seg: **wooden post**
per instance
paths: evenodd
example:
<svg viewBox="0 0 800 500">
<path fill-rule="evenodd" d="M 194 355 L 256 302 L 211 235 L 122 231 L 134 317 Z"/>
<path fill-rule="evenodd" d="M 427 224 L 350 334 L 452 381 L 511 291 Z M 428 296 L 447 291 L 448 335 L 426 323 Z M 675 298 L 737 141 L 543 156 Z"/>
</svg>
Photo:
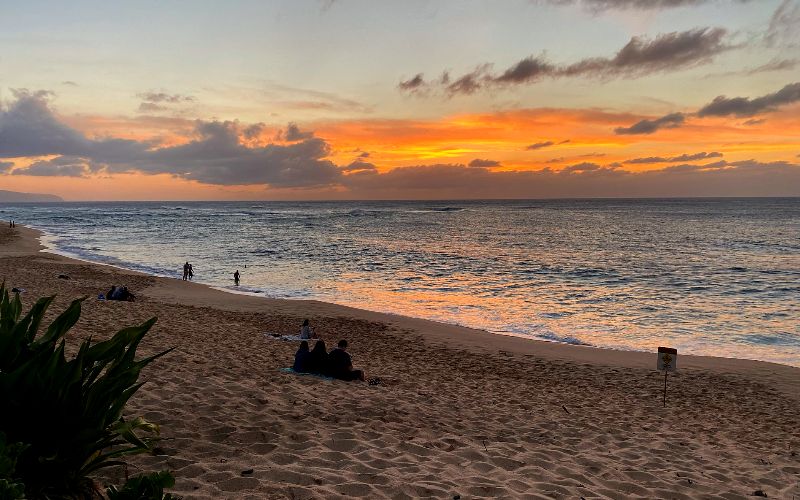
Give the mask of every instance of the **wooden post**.
<svg viewBox="0 0 800 500">
<path fill-rule="evenodd" d="M 673 348 L 662 347 L 658 347 L 657 370 L 664 370 L 664 380 L 663 403 L 664 407 L 666 407 L 666 398 L 668 374 L 671 371 L 676 371 L 677 363 L 676 364 L 677 354 L 677 350 Z"/>
</svg>

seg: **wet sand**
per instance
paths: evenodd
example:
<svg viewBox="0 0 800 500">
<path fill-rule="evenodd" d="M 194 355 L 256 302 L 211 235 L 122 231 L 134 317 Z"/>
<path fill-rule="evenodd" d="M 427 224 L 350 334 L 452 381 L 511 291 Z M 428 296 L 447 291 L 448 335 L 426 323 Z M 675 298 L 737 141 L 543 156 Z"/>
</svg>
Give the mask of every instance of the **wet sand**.
<svg viewBox="0 0 800 500">
<path fill-rule="evenodd" d="M 10 287 L 23 287 L 26 309 L 38 296 L 58 294 L 51 318 L 76 297 L 88 296 L 81 320 L 69 336 L 72 347 L 83 337 L 106 338 L 121 328 L 156 316 L 160 319 L 139 350 L 144 355 L 175 346 L 177 350 L 148 367 L 141 377 L 148 382 L 130 402 L 127 413 L 146 417 L 162 426 L 161 455 L 133 457 L 129 471 L 170 469 L 178 479 L 174 492 L 189 498 L 454 498 L 745 498 L 760 489 L 772 498 L 800 498 L 800 369 L 770 363 L 678 354 L 679 373 L 670 376 L 667 408 L 662 407 L 663 375 L 655 370 L 655 354 L 615 351 L 501 336 L 455 326 L 312 301 L 270 299 L 226 293 L 199 284 L 151 276 L 39 252 L 38 233 L 21 227 L 0 230 L 0 272 Z M 283 373 L 279 368 L 291 366 L 297 343 L 272 339 L 267 333 L 296 334 L 305 316 L 330 346 L 342 337 L 348 339 L 355 366 L 384 381 L 377 386 Z M 136 303 L 96 301 L 113 284 L 126 284 L 137 296 Z"/>
</svg>

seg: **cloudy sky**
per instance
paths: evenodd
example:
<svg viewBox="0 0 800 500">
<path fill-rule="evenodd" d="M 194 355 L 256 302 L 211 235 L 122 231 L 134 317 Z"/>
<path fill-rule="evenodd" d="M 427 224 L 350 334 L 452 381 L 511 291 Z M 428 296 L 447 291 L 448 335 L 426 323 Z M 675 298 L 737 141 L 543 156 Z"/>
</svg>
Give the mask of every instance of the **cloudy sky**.
<svg viewBox="0 0 800 500">
<path fill-rule="evenodd" d="M 800 0 L 340 0 L 127 2 L 49 2 L 32 0 L 3 8 L 0 18 L 0 189 L 58 194 L 69 200 L 158 199 L 377 199 L 695 196 L 800 196 Z"/>
</svg>

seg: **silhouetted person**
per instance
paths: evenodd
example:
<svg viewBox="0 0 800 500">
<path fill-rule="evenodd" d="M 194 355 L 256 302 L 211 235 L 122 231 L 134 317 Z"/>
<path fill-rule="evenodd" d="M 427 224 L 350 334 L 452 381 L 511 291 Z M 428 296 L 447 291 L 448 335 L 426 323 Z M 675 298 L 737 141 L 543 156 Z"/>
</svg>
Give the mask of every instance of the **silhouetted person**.
<svg viewBox="0 0 800 500">
<path fill-rule="evenodd" d="M 300 334 L 300 339 L 308 339 L 317 338 L 316 334 L 314 333 L 309 324 L 309 320 L 305 319 L 301 327 Z"/>
<path fill-rule="evenodd" d="M 311 353 L 309 350 L 309 346 L 307 341 L 302 341 L 298 350 L 295 355 L 295 358 L 293 366 L 293 371 L 301 373 L 305 373 L 309 372 L 310 365 Z"/>
<path fill-rule="evenodd" d="M 185 282 L 188 278 L 190 265 L 187 260 L 187 262 L 183 265 L 183 279 Z"/>
<path fill-rule="evenodd" d="M 328 364 L 328 355 L 325 343 L 322 339 L 316 342 L 316 343 L 310 354 L 308 368 L 308 372 L 318 374 L 327 374 L 326 372 Z"/>
<path fill-rule="evenodd" d="M 135 296 L 130 292 L 126 286 L 120 286 L 112 285 L 110 290 L 106 295 L 106 300 L 124 301 L 128 301 L 132 302 L 135 301 Z"/>
<path fill-rule="evenodd" d="M 238 269 L 237 269 L 235 273 L 233 275 L 236 287 L 237 285 L 238 287 L 240 280 L 240 275 Z"/>
<path fill-rule="evenodd" d="M 346 340 L 339 340 L 337 348 L 332 350 L 328 356 L 328 374 L 332 377 L 343 380 L 365 380 L 365 373 L 361 370 L 355 370 L 353 367 L 351 357 L 346 350 L 348 344 Z"/>
<path fill-rule="evenodd" d="M 188 273 L 188 279 L 191 280 L 192 280 L 194 275 L 193 271 L 193 267 L 192 264 L 189 264 Z"/>
<path fill-rule="evenodd" d="M 135 295 L 130 292 L 126 286 L 122 286 L 118 300 L 134 302 L 135 300 Z"/>
</svg>

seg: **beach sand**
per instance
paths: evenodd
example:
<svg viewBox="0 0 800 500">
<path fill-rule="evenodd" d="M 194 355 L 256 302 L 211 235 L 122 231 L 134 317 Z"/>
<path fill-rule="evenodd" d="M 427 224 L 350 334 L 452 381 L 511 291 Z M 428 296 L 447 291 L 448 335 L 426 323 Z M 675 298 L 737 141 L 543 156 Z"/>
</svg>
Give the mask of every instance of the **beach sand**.
<svg viewBox="0 0 800 500">
<path fill-rule="evenodd" d="M 144 386 L 131 401 L 125 414 L 142 416 L 161 425 L 160 455 L 132 457 L 129 472 L 170 469 L 178 479 L 173 491 L 188 498 L 455 498 L 745 498 L 760 490 L 772 498 L 800 498 L 800 369 L 769 363 L 678 354 L 678 373 L 670 376 L 666 409 L 662 404 L 663 374 L 656 371 L 655 344 L 652 353 L 622 352 L 494 335 L 476 330 L 312 301 L 290 301 L 231 294 L 180 280 L 155 277 L 39 252 L 38 232 L 20 227 L 0 230 L 0 272 L 9 287 L 22 287 L 26 310 L 38 296 L 58 294 L 51 318 L 76 297 L 87 296 L 80 322 L 69 336 L 72 347 L 86 335 L 101 340 L 123 327 L 157 316 L 159 320 L 140 348 L 141 356 L 174 346 L 178 348 L 143 371 Z M 355 366 L 383 379 L 382 385 L 335 381 L 281 372 L 279 368 L 291 366 L 297 343 L 272 339 L 267 333 L 296 334 L 305 316 L 331 347 L 340 338 L 348 339 Z M 136 303 L 96 301 L 113 284 L 126 284 L 137 296 Z M 108 472 L 119 479 L 121 469 Z"/>
</svg>

